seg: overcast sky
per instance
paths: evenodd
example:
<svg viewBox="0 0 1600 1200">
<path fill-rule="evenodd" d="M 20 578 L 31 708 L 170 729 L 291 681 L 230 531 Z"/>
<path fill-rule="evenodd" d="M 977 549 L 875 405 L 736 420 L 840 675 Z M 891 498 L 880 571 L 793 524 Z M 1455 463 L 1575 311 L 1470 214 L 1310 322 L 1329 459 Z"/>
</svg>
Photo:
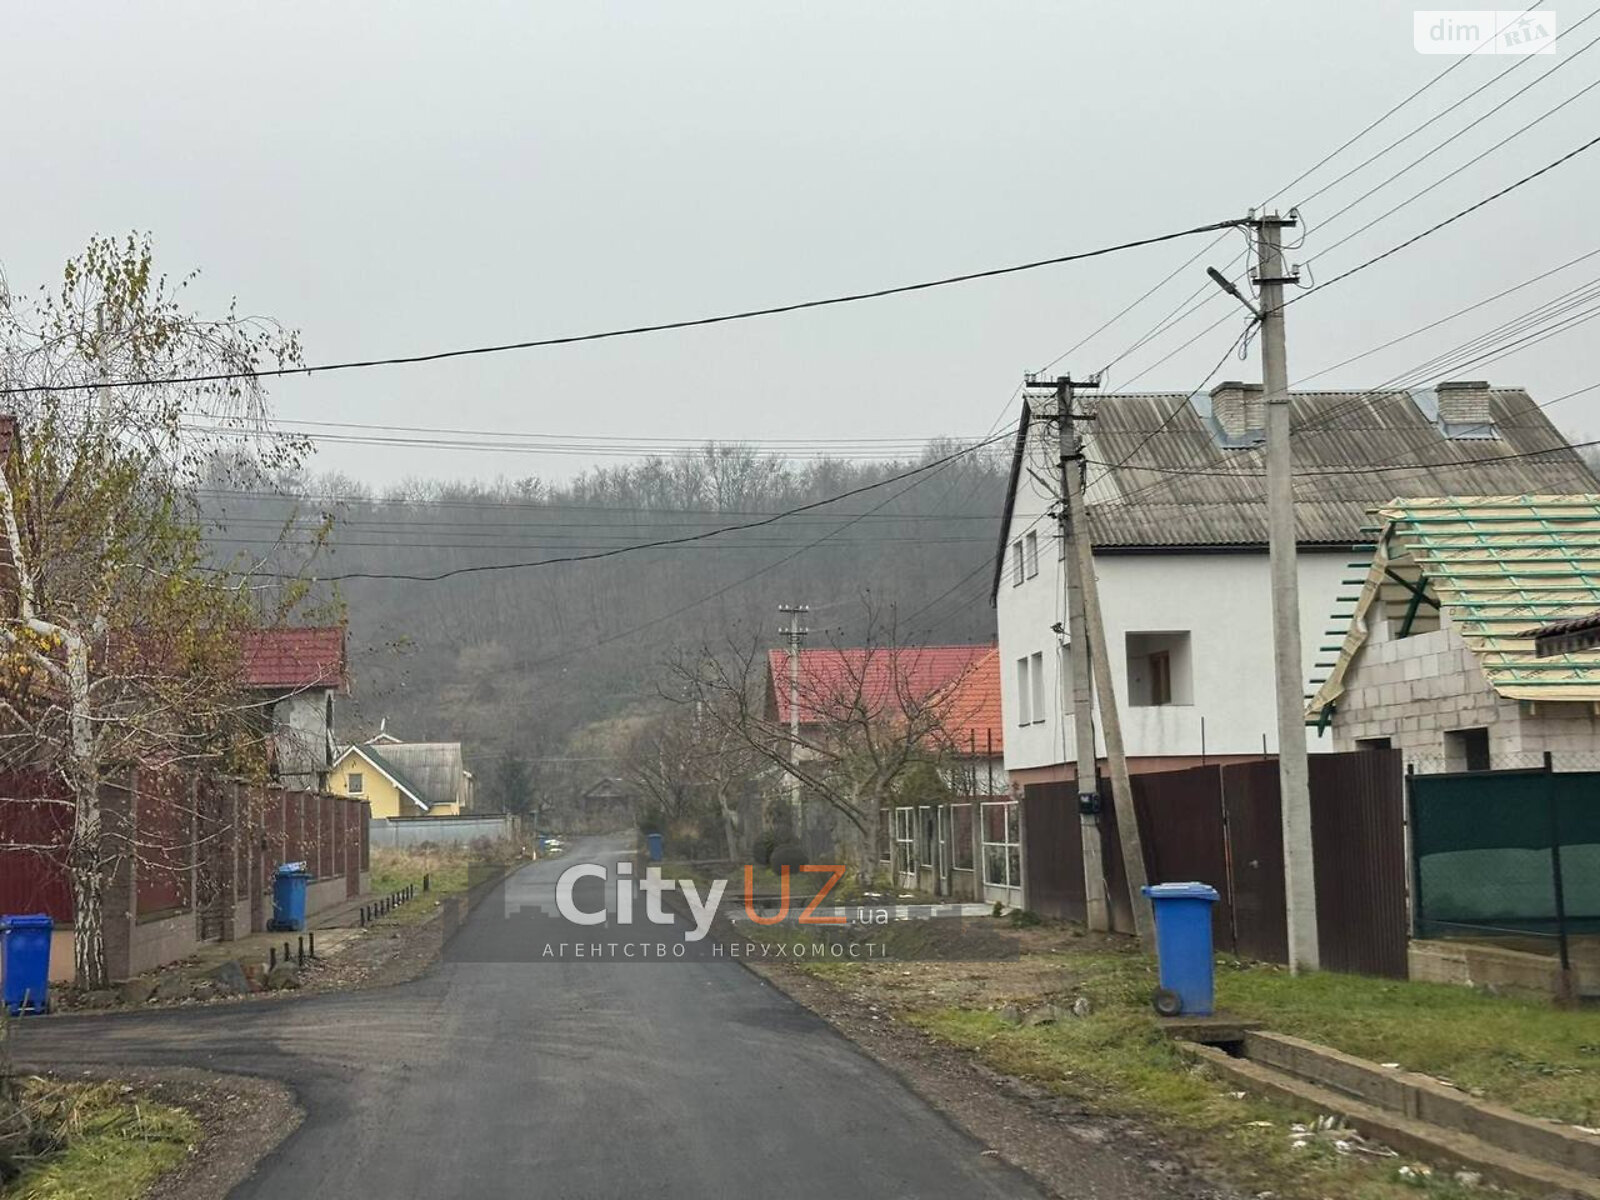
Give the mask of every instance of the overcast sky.
<svg viewBox="0 0 1600 1200">
<path fill-rule="evenodd" d="M 273 316 L 302 330 L 309 361 L 378 356 L 635 324 L 906 282 L 1095 247 L 1242 214 L 1456 59 L 1415 52 L 1411 7 L 1365 0 L 1099 3 L 921 0 L 403 4 L 11 4 L 0 89 L 7 180 L 0 198 L 0 261 L 15 288 L 49 280 L 90 234 L 151 230 L 166 269 L 203 268 L 199 298 Z M 564 434 L 772 438 L 981 434 L 997 419 L 1021 372 L 1057 356 L 1201 247 L 1196 240 L 934 292 L 749 323 L 463 362 L 335 375 L 275 385 L 282 417 Z M 1294 380 L 1593 249 L 1600 147 L 1503 201 L 1289 311 L 1289 369 Z M 1303 259 L 1457 167 L 1600 77 L 1600 50 L 1574 57 L 1600 29 L 1598 20 L 1304 209 L 1311 225 Z M 1328 278 L 1579 145 L 1597 132 L 1597 89 L 1314 264 Z M 586 464 L 566 457 L 323 446 L 316 463 L 383 483 L 410 474 L 566 473 Z M 1599 257 L 1453 324 L 1317 380 L 1324 387 L 1367 388 L 1600 272 Z M 1525 385 L 1541 400 L 1600 380 L 1592 325 L 1466 376 Z M 1297 201 L 1516 61 L 1478 55 L 1286 197 Z M 1232 234 L 1176 282 L 1059 365 L 1083 375 L 1115 357 L 1242 247 Z M 1240 329 L 1232 321 L 1141 378 L 1138 389 L 1192 389 Z M 1340 219 L 1332 213 L 1544 71 L 1560 71 Z M 1127 382 L 1224 311 L 1221 304 L 1117 364 L 1111 383 Z M 1600 436 L 1600 389 L 1550 410 L 1573 435 Z M 1569 29 L 1593 8 L 1556 2 L 1559 23 Z M 1260 378 L 1254 361 L 1229 365 L 1221 377 Z"/>
</svg>

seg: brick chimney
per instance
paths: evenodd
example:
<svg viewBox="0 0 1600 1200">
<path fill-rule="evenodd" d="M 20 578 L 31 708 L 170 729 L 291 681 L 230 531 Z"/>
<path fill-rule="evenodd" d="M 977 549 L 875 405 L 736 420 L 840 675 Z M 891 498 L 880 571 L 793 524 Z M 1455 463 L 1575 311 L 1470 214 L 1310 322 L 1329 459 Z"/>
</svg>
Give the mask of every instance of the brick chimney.
<svg viewBox="0 0 1600 1200">
<path fill-rule="evenodd" d="M 1467 426 L 1492 426 L 1493 422 L 1490 406 L 1490 385 L 1488 381 L 1444 381 L 1436 385 L 1439 421 L 1448 428 Z"/>
<path fill-rule="evenodd" d="M 1242 440 L 1265 430 L 1264 388 L 1262 384 L 1228 381 L 1217 384 L 1211 391 L 1213 416 L 1227 437 Z"/>
</svg>

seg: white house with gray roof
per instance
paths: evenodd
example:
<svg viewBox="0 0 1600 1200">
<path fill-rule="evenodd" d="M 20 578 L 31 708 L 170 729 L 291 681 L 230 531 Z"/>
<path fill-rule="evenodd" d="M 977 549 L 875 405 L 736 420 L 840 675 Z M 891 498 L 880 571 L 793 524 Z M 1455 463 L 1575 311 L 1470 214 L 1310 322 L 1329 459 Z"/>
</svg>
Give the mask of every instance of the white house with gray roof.
<svg viewBox="0 0 1600 1200">
<path fill-rule="evenodd" d="M 1086 396 L 1096 418 L 1086 425 L 1088 523 L 1130 768 L 1138 772 L 1257 757 L 1277 751 L 1264 481 L 1264 409 L 1261 385 L 1230 382 L 1192 396 L 1177 393 Z M 1597 487 L 1592 474 L 1525 391 L 1477 382 L 1450 382 L 1415 391 L 1294 393 L 1290 402 L 1296 483 L 1301 623 L 1307 698 L 1332 668 L 1346 629 L 1333 615 L 1361 590 L 1375 539 L 1371 512 L 1395 496 L 1588 493 Z M 1064 564 L 1057 520 L 1058 443 L 1052 403 L 1030 395 L 1022 405 L 993 584 L 1001 662 L 1006 766 L 1015 785 L 1072 779 L 1075 756 L 1071 692 L 1066 663 Z M 1312 751 L 1334 749 L 1332 735 L 1311 730 Z"/>
</svg>

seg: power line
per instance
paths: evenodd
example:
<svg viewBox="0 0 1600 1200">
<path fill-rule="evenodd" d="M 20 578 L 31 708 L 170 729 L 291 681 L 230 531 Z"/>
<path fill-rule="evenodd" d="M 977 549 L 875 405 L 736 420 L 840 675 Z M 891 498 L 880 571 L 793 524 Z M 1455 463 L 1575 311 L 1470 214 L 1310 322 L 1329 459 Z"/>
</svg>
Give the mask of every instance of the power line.
<svg viewBox="0 0 1600 1200">
<path fill-rule="evenodd" d="M 1236 218 L 1152 236 L 1100 248 L 903 285 L 696 318 L 585 333 L 381 358 L 343 361 L 303 366 L 219 372 L 145 379 L 104 380 L 67 384 L 40 384 L 0 389 L 0 396 L 86 391 L 154 385 L 204 383 L 316 374 L 379 367 L 409 365 L 620 338 L 706 326 L 784 314 L 916 292 L 1076 262 L 1237 226 Z"/>
<path fill-rule="evenodd" d="M 807 503 L 764 518 L 672 538 L 660 539 L 581 554 L 569 554 L 536 560 L 511 563 L 468 565 L 430 574 L 412 573 L 356 571 L 316 577 L 319 583 L 358 579 L 378 579 L 420 582 L 435 582 L 461 575 L 510 570 L 529 569 L 565 563 L 596 560 L 644 550 L 683 545 L 742 530 L 757 528 L 910 478 L 935 470 L 1007 435 L 999 435 L 901 473 L 824 499 Z"/>
<path fill-rule="evenodd" d="M 1287 307 L 1355 275 L 1453 224 L 1463 218 L 1515 191 L 1567 163 L 1600 143 L 1599 135 L 1525 176 L 1378 254 L 1287 299 L 1283 305 Z"/>
</svg>

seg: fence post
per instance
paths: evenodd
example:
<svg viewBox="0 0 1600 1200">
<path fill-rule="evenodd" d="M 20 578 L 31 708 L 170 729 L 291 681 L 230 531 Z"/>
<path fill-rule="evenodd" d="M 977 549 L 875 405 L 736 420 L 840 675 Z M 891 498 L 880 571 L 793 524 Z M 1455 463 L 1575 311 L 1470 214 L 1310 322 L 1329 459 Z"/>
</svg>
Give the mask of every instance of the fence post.
<svg viewBox="0 0 1600 1200">
<path fill-rule="evenodd" d="M 1571 969 L 1564 892 L 1558 793 L 1554 777 L 1552 752 L 1544 752 L 1544 766 L 1548 811 L 1552 878 L 1559 953 L 1560 973 L 1557 995 L 1558 1003 L 1570 1003 L 1575 994 Z"/>
<path fill-rule="evenodd" d="M 1420 841 L 1414 785 L 1415 763 L 1407 761 L 1404 778 L 1405 818 L 1409 832 L 1410 847 L 1409 862 L 1410 867 L 1411 935 L 1414 940 L 1422 936 L 1423 900 L 1421 889 L 1420 854 Z"/>
</svg>

